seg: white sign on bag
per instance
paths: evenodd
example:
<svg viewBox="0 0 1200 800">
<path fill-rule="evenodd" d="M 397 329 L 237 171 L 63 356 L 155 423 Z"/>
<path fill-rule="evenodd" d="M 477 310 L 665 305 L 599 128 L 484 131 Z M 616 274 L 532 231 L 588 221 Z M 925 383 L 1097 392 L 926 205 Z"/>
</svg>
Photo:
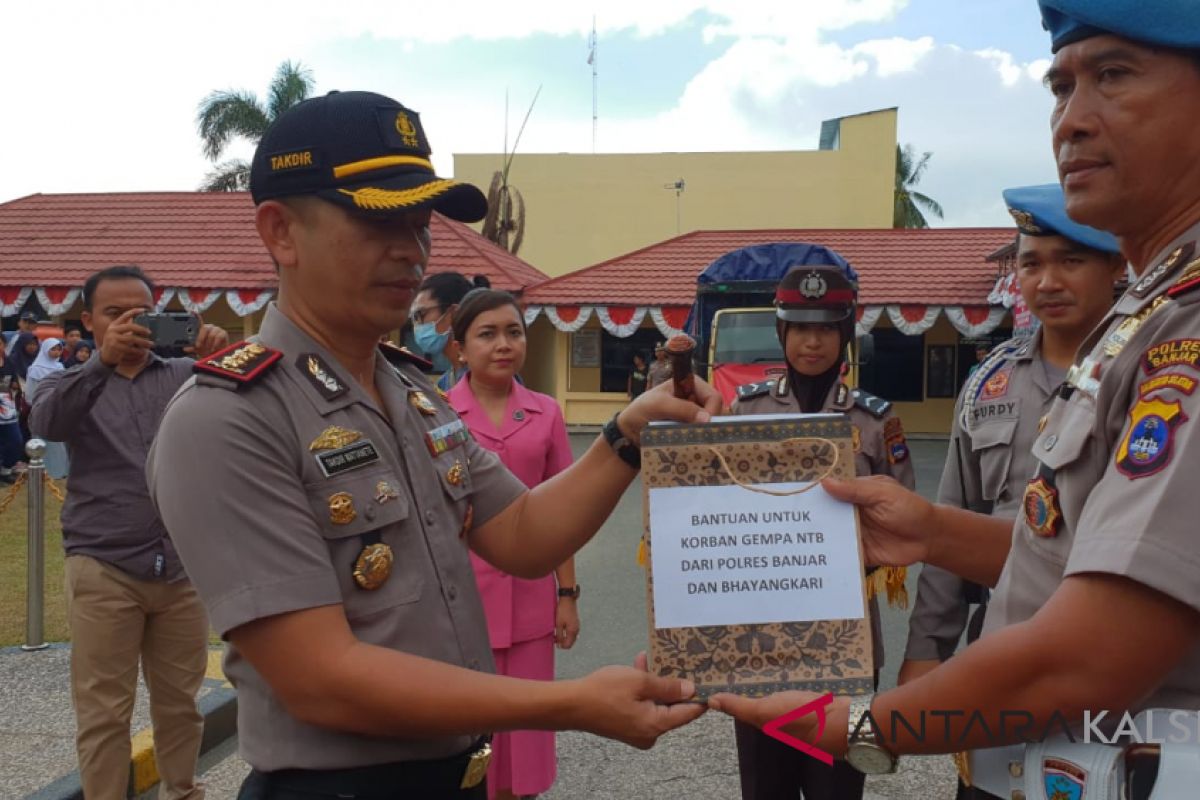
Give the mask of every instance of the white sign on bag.
<svg viewBox="0 0 1200 800">
<path fill-rule="evenodd" d="M 853 505 L 835 500 L 819 485 L 804 493 L 779 497 L 731 486 L 649 488 L 649 508 L 655 627 L 663 628 L 865 618 L 861 567 Z M 806 484 L 771 484 L 772 491 L 791 491 Z"/>
</svg>

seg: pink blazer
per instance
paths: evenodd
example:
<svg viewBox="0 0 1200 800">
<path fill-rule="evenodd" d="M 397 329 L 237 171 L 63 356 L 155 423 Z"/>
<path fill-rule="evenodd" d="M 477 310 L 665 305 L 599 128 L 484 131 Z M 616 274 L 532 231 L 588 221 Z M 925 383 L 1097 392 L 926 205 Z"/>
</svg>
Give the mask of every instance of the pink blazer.
<svg viewBox="0 0 1200 800">
<path fill-rule="evenodd" d="M 530 390 L 514 381 L 501 427 L 497 429 L 479 404 L 470 387 L 468 372 L 448 393 L 451 405 L 459 414 L 481 446 L 496 453 L 511 472 L 531 488 L 571 465 L 573 458 L 561 409 L 553 398 Z M 471 553 L 471 558 L 486 615 L 492 649 L 508 648 L 514 643 L 540 638 L 553 633 L 557 600 L 554 575 L 534 580 L 525 580 L 508 575 Z"/>
</svg>

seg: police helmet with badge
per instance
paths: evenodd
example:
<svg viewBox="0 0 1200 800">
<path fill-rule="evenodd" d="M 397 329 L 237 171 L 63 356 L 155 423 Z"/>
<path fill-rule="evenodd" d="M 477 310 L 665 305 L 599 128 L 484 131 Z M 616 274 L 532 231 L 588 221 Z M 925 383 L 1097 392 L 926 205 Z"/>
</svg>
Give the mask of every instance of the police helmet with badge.
<svg viewBox="0 0 1200 800">
<path fill-rule="evenodd" d="M 797 266 L 788 271 L 777 286 L 774 304 L 776 308 L 777 334 L 782 344 L 785 340 L 788 324 L 805 324 L 836 325 L 841 335 L 843 348 L 853 338 L 858 285 L 839 266 L 817 266 Z"/>
</svg>

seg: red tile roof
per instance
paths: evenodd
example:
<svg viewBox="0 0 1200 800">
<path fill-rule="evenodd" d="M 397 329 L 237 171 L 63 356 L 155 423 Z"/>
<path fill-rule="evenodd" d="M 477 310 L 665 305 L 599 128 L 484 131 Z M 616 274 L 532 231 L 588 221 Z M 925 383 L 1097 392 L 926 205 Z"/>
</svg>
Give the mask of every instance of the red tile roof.
<svg viewBox="0 0 1200 800">
<path fill-rule="evenodd" d="M 115 264 L 139 264 L 159 286 L 210 289 L 264 289 L 276 286 L 274 267 L 253 225 L 253 207 L 248 193 L 157 193 L 37 194 L 0 204 L 0 286 L 80 286 L 93 271 Z M 490 242 L 465 225 L 434 215 L 430 272 L 457 270 L 467 275 L 486 274 L 496 287 L 515 291 L 546 278 L 544 274 Z"/>
<path fill-rule="evenodd" d="M 627 304 L 646 306 L 690 305 L 694 300 L 696 278 L 710 263 L 725 253 L 754 244 L 794 241 L 824 245 L 842 254 L 860 275 L 860 302 L 864 305 L 906 304 L 955 305 L 987 305 L 987 298 L 997 279 L 997 265 L 984 259 L 1014 238 L 1014 228 L 948 228 L 942 229 L 784 229 L 737 231 L 695 231 L 546 281 L 528 289 L 523 298 L 529 304 L 560 305 Z"/>
</svg>

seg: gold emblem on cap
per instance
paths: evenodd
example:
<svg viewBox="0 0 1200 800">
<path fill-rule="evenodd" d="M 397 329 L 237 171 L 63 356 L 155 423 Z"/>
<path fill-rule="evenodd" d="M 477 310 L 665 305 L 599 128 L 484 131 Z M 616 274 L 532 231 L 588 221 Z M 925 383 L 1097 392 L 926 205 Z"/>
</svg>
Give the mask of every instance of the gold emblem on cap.
<svg viewBox="0 0 1200 800">
<path fill-rule="evenodd" d="M 384 584 L 390 576 L 394 560 L 394 556 L 390 546 L 384 543 L 378 542 L 363 547 L 354 564 L 353 575 L 355 581 L 358 586 L 366 590 L 375 590 Z"/>
<path fill-rule="evenodd" d="M 313 452 L 340 448 L 350 444 L 362 438 L 362 433 L 337 426 L 329 426 L 321 434 L 310 443 L 309 449 Z"/>
<path fill-rule="evenodd" d="M 1040 234 L 1043 232 L 1041 228 L 1035 224 L 1033 216 L 1028 212 L 1009 207 L 1008 211 L 1016 223 L 1018 228 L 1023 232 L 1033 234 Z"/>
<path fill-rule="evenodd" d="M 381 480 L 376 484 L 375 491 L 375 499 L 378 504 L 382 505 L 393 499 L 398 498 L 398 492 L 387 480 Z"/>
<path fill-rule="evenodd" d="M 411 405 L 425 415 L 433 415 L 437 413 L 437 409 L 427 395 L 420 391 L 414 391 L 409 393 L 409 401 Z"/>
<path fill-rule="evenodd" d="M 461 485 L 465 476 L 466 472 L 465 468 L 461 461 L 457 461 L 447 470 L 446 477 L 447 482 L 454 486 Z"/>
<path fill-rule="evenodd" d="M 398 111 L 395 121 L 396 130 L 401 135 L 403 143 L 409 147 L 418 147 L 417 128 L 407 114 L 403 111 Z"/>
<path fill-rule="evenodd" d="M 346 492 L 338 492 L 329 497 L 328 504 L 330 520 L 333 524 L 340 525 L 348 524 L 356 518 L 357 514 L 354 508 L 352 495 Z"/>
</svg>

